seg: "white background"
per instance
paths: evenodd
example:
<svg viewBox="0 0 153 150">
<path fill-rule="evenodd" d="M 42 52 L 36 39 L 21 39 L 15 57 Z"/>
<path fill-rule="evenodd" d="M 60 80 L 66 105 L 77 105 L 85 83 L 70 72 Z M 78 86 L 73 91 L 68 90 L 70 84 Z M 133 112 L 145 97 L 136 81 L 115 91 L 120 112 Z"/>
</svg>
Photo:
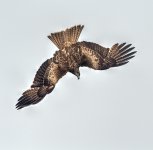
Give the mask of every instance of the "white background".
<svg viewBox="0 0 153 150">
<path fill-rule="evenodd" d="M 1 0 L 0 5 L 0 92 L 0 149 L 3 150 L 153 150 L 153 65 L 153 48 L 152 44 L 153 40 L 153 2 L 149 0 L 68 0 Z M 96 71 L 86 68 L 81 68 L 81 79 L 77 80 L 75 76 L 68 74 L 59 81 L 54 91 L 41 102 L 37 105 L 28 107 L 19 111 L 15 110 L 15 105 L 24 90 L 30 87 L 36 72 L 40 65 L 48 58 L 50 58 L 57 49 L 49 40 L 47 37 L 51 32 L 56 32 L 77 24 L 83 24 L 85 27 L 81 35 L 80 40 L 92 41 L 107 47 L 110 47 L 117 42 L 121 43 L 123 42 L 132 43 L 138 52 L 135 58 L 131 60 L 129 64 L 121 67 L 110 69 L 106 71 Z"/>
</svg>

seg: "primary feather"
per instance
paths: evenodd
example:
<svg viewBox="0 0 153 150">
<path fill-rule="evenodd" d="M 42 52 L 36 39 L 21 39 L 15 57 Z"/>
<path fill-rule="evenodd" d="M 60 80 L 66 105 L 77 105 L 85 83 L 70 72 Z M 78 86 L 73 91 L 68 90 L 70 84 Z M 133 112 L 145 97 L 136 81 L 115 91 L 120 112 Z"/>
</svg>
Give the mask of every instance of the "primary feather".
<svg viewBox="0 0 153 150">
<path fill-rule="evenodd" d="M 115 44 L 110 48 L 106 48 L 98 44 L 91 42 L 81 41 L 83 42 L 78 42 L 78 39 L 84 26 L 82 25 L 78 25 L 73 27 L 72 27 L 60 32 L 52 33 L 48 37 L 59 49 L 59 50 L 55 52 L 53 58 L 48 59 L 41 65 L 36 74 L 33 83 L 29 89 L 25 91 L 22 95 L 18 100 L 18 103 L 16 104 L 16 108 L 19 109 L 39 102 L 48 94 L 52 92 L 55 86 L 59 79 L 63 77 L 67 72 L 69 72 L 77 76 L 79 80 L 80 74 L 79 67 L 88 67 L 97 70 L 104 70 L 112 67 L 116 67 L 127 64 L 131 58 L 133 58 L 136 51 L 133 51 L 134 47 L 131 47 L 131 44 L 121 43 L 123 44 Z"/>
</svg>

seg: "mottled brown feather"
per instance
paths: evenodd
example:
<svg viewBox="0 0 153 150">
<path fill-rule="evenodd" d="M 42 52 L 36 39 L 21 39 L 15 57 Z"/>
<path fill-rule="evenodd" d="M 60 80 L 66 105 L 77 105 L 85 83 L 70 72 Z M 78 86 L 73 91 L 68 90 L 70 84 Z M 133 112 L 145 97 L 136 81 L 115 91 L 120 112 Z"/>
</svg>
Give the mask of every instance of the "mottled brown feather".
<svg viewBox="0 0 153 150">
<path fill-rule="evenodd" d="M 48 94 L 53 90 L 57 82 L 62 76 L 66 74 L 66 71 L 64 71 L 60 68 L 59 68 L 58 64 L 55 63 L 52 58 L 47 60 L 40 66 L 40 67 L 37 72 L 34 79 L 33 84 L 32 84 L 30 89 L 26 90 L 18 100 L 18 104 L 17 102 L 16 107 L 18 109 L 20 109 L 24 107 L 28 106 L 32 104 L 35 104 L 39 102 Z M 58 56 L 57 58 L 59 58 Z"/>
<path fill-rule="evenodd" d="M 84 26 L 82 25 L 78 25 L 73 27 L 72 27 L 60 32 L 52 33 L 48 37 L 59 49 L 59 50 L 55 52 L 53 58 L 47 59 L 40 67 L 36 73 L 33 83 L 30 88 L 31 89 L 26 90 L 18 100 L 18 103 L 16 104 L 16 108 L 19 109 L 39 102 L 48 94 L 52 92 L 58 80 L 68 72 L 70 72 L 77 76 L 79 78 L 80 73 L 79 71 L 79 67 L 88 67 L 97 70 L 103 70 L 107 69 L 111 67 L 115 67 L 127 64 L 129 60 L 133 58 L 136 51 L 133 51 L 134 47 L 131 47 L 131 44 L 121 43 L 123 44 L 117 44 L 119 43 L 114 44 L 111 48 L 106 48 L 98 44 L 90 42 L 83 41 L 78 43 L 78 39 L 82 30 Z"/>
<path fill-rule="evenodd" d="M 32 83 L 31 87 L 38 87 L 43 85 L 44 83 L 44 77 L 46 70 L 51 62 L 51 59 L 47 59 L 40 67 L 36 73 L 36 74 L 34 78 L 33 85 Z"/>
<path fill-rule="evenodd" d="M 96 70 L 101 70 L 103 64 L 103 60 L 102 57 L 99 52 L 93 49 L 83 42 L 84 43 L 81 43 L 79 44 L 82 52 L 82 59 L 81 66 L 85 66 Z"/>
<path fill-rule="evenodd" d="M 85 47 L 89 47 L 88 48 L 95 51 L 100 54 L 101 57 L 104 58 L 107 56 L 109 49 L 102 46 L 98 44 L 91 42 L 81 41 L 83 42 L 79 42 L 80 45 Z"/>
</svg>

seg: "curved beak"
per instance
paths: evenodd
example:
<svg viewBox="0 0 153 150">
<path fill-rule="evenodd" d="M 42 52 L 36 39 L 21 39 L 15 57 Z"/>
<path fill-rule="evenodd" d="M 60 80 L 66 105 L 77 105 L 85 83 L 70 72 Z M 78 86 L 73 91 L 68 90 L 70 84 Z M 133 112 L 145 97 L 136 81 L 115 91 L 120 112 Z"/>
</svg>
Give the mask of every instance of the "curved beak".
<svg viewBox="0 0 153 150">
<path fill-rule="evenodd" d="M 80 79 L 80 73 L 78 72 L 74 74 L 77 76 L 78 80 Z"/>
</svg>

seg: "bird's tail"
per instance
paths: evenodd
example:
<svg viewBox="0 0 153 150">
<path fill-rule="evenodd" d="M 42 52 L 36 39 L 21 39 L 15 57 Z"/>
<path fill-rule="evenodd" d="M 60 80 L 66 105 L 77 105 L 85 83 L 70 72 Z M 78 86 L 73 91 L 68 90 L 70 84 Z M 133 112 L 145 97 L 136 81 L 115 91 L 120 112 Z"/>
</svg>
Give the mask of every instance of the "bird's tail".
<svg viewBox="0 0 153 150">
<path fill-rule="evenodd" d="M 81 32 L 84 26 L 82 25 L 76 25 L 78 26 L 74 26 L 70 28 L 69 28 L 64 31 L 54 33 L 50 33 L 52 34 L 47 37 L 60 49 L 62 49 L 76 43 L 77 42 Z"/>
<path fill-rule="evenodd" d="M 110 59 L 111 59 L 112 65 L 111 63 L 111 67 L 115 67 L 123 65 L 128 63 L 130 59 L 134 57 L 134 53 L 135 55 L 136 51 L 131 51 L 136 47 L 131 47 L 132 44 L 127 44 L 126 46 L 126 43 L 118 44 L 119 43 L 115 44 L 109 49 L 109 52 L 107 57 Z"/>
</svg>

